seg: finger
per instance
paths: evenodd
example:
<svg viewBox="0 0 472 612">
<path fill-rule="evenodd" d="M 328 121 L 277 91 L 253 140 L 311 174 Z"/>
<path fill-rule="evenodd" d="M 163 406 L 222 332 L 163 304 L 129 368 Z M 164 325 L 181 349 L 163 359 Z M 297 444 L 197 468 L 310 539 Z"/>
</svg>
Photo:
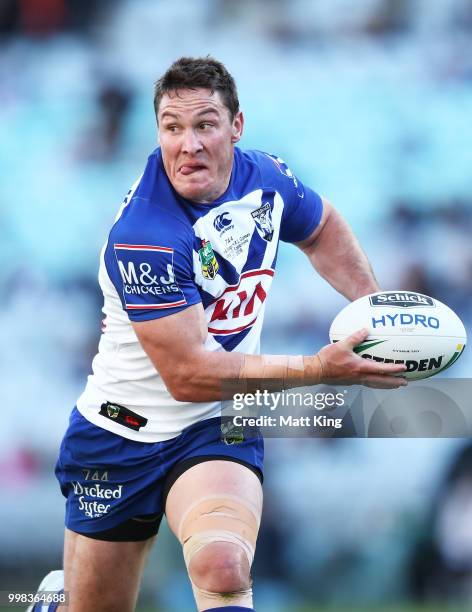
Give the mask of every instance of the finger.
<svg viewBox="0 0 472 612">
<path fill-rule="evenodd" d="M 406 371 L 406 364 L 394 364 L 378 362 L 370 359 L 362 359 L 361 357 L 363 363 L 361 367 L 360 366 L 361 371 L 369 374 L 386 375 L 398 374 Z"/>
<path fill-rule="evenodd" d="M 362 328 L 353 333 L 341 341 L 347 348 L 351 350 L 360 343 L 367 338 L 370 332 L 367 328 Z"/>
<path fill-rule="evenodd" d="M 385 375 L 381 376 L 369 375 L 363 379 L 361 384 L 369 387 L 383 389 L 395 389 L 407 386 L 408 382 L 405 378 L 396 376 L 387 376 Z"/>
</svg>

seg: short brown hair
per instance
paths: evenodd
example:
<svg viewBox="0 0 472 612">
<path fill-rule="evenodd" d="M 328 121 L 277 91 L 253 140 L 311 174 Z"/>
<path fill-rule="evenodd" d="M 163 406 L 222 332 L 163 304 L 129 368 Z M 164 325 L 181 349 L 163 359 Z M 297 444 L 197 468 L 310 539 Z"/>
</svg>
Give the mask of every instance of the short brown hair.
<svg viewBox="0 0 472 612">
<path fill-rule="evenodd" d="M 232 120 L 239 110 L 239 103 L 236 85 L 234 79 L 223 64 L 212 57 L 208 56 L 203 58 L 182 57 L 175 61 L 159 80 L 155 83 L 154 94 L 154 106 L 157 119 L 159 105 L 164 94 L 179 89 L 191 89 L 202 88 L 209 89 L 212 93 L 216 91 L 220 92 L 224 103 L 230 113 Z"/>
</svg>

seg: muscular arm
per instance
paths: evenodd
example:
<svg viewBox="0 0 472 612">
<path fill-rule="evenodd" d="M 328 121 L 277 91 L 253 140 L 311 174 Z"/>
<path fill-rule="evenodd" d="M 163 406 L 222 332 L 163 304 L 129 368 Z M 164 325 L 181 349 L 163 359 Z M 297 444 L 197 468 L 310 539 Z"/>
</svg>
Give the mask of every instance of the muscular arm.
<svg viewBox="0 0 472 612">
<path fill-rule="evenodd" d="M 208 333 L 202 304 L 196 304 L 178 313 L 162 318 L 132 324 L 138 338 L 141 344 L 165 382 L 169 391 L 174 398 L 180 401 L 209 401 L 221 398 L 221 381 L 227 379 L 237 379 L 243 364 L 243 354 L 235 352 L 212 352 L 205 350 L 204 343 Z"/>
<path fill-rule="evenodd" d="M 351 301 L 363 296 L 380 290 L 369 262 L 352 231 L 347 223 L 340 214 L 327 200 L 323 200 L 323 215 L 320 223 L 311 236 L 297 245 L 308 257 L 313 266 L 321 276 L 327 280 L 337 291 Z"/>
<path fill-rule="evenodd" d="M 197 402 L 222 399 L 221 381 L 232 379 L 256 379 L 261 389 L 264 385 L 264 379 L 280 379 L 280 389 L 285 388 L 323 383 L 338 384 L 360 384 L 383 388 L 395 388 L 405 384 L 404 379 L 393 376 L 405 370 L 403 365 L 386 364 L 364 359 L 355 354 L 352 349 L 368 336 L 368 330 L 360 330 L 344 340 L 322 348 L 318 354 L 306 356 L 269 355 L 255 356 L 221 350 L 216 352 L 206 350 L 207 326 L 202 305 L 196 304 L 182 311 L 165 317 L 132 324 L 139 341 L 162 377 L 170 393 L 176 400 Z M 324 201 L 323 215 L 320 224 L 310 237 L 297 245 L 304 251 L 317 271 L 337 290 L 351 300 L 379 290 L 378 286 L 369 263 L 347 223 L 328 202 Z"/>
<path fill-rule="evenodd" d="M 264 378 L 281 379 L 280 389 L 285 388 L 327 382 L 335 384 L 363 384 L 379 387 L 393 388 L 403 385 L 403 380 L 392 376 L 405 369 L 403 365 L 381 364 L 358 357 L 351 349 L 367 336 L 366 330 L 354 334 L 345 340 L 323 348 L 318 355 L 293 357 L 285 356 L 256 356 L 222 350 L 217 352 L 207 351 L 204 345 L 207 334 L 207 328 L 202 304 L 196 304 L 178 313 L 162 318 L 132 324 L 139 341 L 162 377 L 171 395 L 177 400 L 197 402 L 222 399 L 221 383 L 226 379 L 258 379 L 260 388 L 264 389 Z"/>
</svg>

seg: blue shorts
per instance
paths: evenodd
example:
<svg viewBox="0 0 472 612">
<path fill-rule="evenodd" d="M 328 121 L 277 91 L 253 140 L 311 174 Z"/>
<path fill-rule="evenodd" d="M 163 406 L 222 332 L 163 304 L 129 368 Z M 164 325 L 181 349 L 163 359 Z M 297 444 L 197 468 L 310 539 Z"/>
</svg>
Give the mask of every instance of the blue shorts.
<svg viewBox="0 0 472 612">
<path fill-rule="evenodd" d="M 258 431 L 248 436 L 222 439 L 222 426 L 220 418 L 204 420 L 187 428 L 177 437 L 163 442 L 152 443 L 132 441 L 88 422 L 75 407 L 71 413 L 69 425 L 62 442 L 56 468 L 56 475 L 66 500 L 66 512 L 65 525 L 71 530 L 92 537 L 96 534 L 110 531 L 125 522 L 136 517 L 153 517 L 160 522 L 164 509 L 166 496 L 173 483 L 185 470 L 199 462 L 214 459 L 232 460 L 241 463 L 254 471 L 262 482 L 264 446 L 262 437 Z M 98 538 L 101 539 L 124 539 L 120 538 Z"/>
</svg>

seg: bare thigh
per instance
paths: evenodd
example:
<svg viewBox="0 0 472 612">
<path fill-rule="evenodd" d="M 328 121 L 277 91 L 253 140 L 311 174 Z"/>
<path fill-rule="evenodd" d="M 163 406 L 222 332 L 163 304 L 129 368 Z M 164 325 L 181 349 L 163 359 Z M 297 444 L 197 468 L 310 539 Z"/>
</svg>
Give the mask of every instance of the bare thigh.
<svg viewBox="0 0 472 612">
<path fill-rule="evenodd" d="M 131 612 L 135 609 L 142 573 L 148 553 L 155 538 L 139 542 L 111 542 L 91 539 L 66 529 L 65 534 L 64 559 L 65 590 L 69 595 L 69 606 L 58 609 L 67 612 Z"/>
</svg>

